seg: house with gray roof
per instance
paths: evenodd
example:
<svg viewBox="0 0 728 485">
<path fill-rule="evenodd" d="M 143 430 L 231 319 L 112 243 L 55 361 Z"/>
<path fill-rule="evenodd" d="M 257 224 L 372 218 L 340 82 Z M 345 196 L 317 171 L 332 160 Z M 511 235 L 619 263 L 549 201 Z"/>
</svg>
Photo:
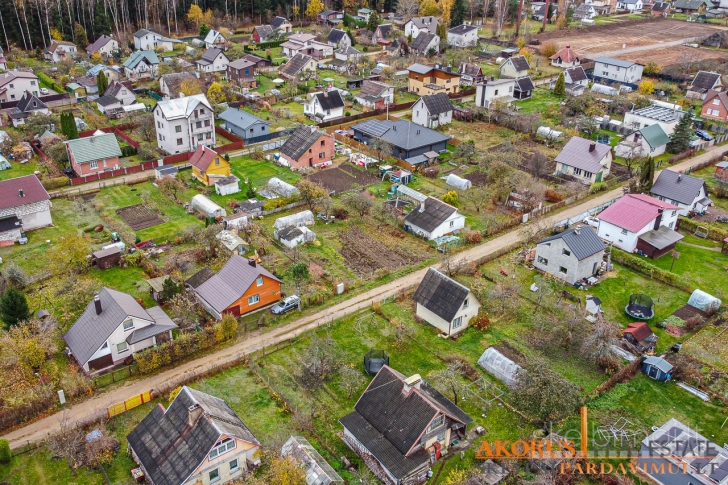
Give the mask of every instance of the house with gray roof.
<svg viewBox="0 0 728 485">
<path fill-rule="evenodd" d="M 434 129 L 440 126 L 452 123 L 452 113 L 454 108 L 447 94 L 443 93 L 436 94 L 422 96 L 412 107 L 412 121 L 421 126 Z"/>
<path fill-rule="evenodd" d="M 383 107 L 388 103 L 393 105 L 394 101 L 394 87 L 387 84 L 369 79 L 364 79 L 362 85 L 361 90 L 355 96 L 356 101 L 363 106 L 371 109 Z"/>
<path fill-rule="evenodd" d="M 224 122 L 221 127 L 239 137 L 249 143 L 251 139 L 266 136 L 270 134 L 270 123 L 255 116 L 241 109 L 229 108 L 216 117 Z"/>
<path fill-rule="evenodd" d="M 416 315 L 439 330 L 446 336 L 452 336 L 466 329 L 470 320 L 477 315 L 481 304 L 469 288 L 433 268 L 429 269 L 412 297 L 416 304 Z"/>
<path fill-rule="evenodd" d="M 293 79 L 300 75 L 305 71 L 315 72 L 317 67 L 314 59 L 310 56 L 302 54 L 295 54 L 279 71 L 280 76 L 286 79 Z"/>
<path fill-rule="evenodd" d="M 537 243 L 534 265 L 539 270 L 572 284 L 596 274 L 601 266 L 606 246 L 590 226 L 579 226 L 547 238 Z"/>
<path fill-rule="evenodd" d="M 83 313 L 63 336 L 69 353 L 87 373 L 119 364 L 130 358 L 134 353 L 168 340 L 172 340 L 172 331 L 178 327 L 159 306 L 145 309 L 130 295 L 105 287 L 96 294 Z"/>
<path fill-rule="evenodd" d="M 439 53 L 440 37 L 436 34 L 425 31 L 421 31 L 413 41 L 409 44 L 410 50 L 421 55 L 426 55 L 431 52 Z"/>
<path fill-rule="evenodd" d="M 681 215 L 686 216 L 691 212 L 701 213 L 714 203 L 707 197 L 707 187 L 705 182 L 701 179 L 667 169 L 663 169 L 650 190 L 650 194 L 656 198 L 669 203 L 680 208 L 678 212 Z"/>
<path fill-rule="evenodd" d="M 602 181 L 610 172 L 613 156 L 611 146 L 597 143 L 593 141 L 578 137 L 572 137 L 556 158 L 556 175 L 567 175 L 578 179 L 589 184 Z"/>
<path fill-rule="evenodd" d="M 440 21 L 434 16 L 425 16 L 423 17 L 414 17 L 405 23 L 404 28 L 404 32 L 406 37 L 416 38 L 419 34 L 419 33 L 423 31 L 435 34 Z"/>
<path fill-rule="evenodd" d="M 507 58 L 500 66 L 500 74 L 501 78 L 510 78 L 515 79 L 527 76 L 531 66 L 525 56 L 519 55 Z"/>
<path fill-rule="evenodd" d="M 16 106 L 10 110 L 8 114 L 14 127 L 16 127 L 25 124 L 25 119 L 32 115 L 40 113 L 44 114 L 48 114 L 49 112 L 48 106 L 34 94 L 27 90 L 23 94 Z"/>
<path fill-rule="evenodd" d="M 377 27 L 372 36 L 372 44 L 377 45 L 377 44 L 386 45 L 390 43 L 388 39 L 390 35 L 393 31 L 393 26 L 389 23 L 381 24 Z"/>
<path fill-rule="evenodd" d="M 252 35 L 252 39 L 256 42 L 268 42 L 268 37 L 272 34 L 274 30 L 272 26 L 268 25 L 261 25 L 254 27 Z"/>
<path fill-rule="evenodd" d="M 223 72 L 227 71 L 227 67 L 230 62 L 230 60 L 220 48 L 209 48 L 204 52 L 202 58 L 196 61 L 197 70 L 204 73 Z"/>
<path fill-rule="evenodd" d="M 465 216 L 459 213 L 456 208 L 440 200 L 433 197 L 427 197 L 418 204 L 405 218 L 404 224 L 406 229 L 416 235 L 431 241 L 440 237 L 458 232 L 463 229 L 465 222 Z"/>
<path fill-rule="evenodd" d="M 309 93 L 307 97 L 307 102 L 304 103 L 304 115 L 317 122 L 327 121 L 342 117 L 344 114 L 345 104 L 340 92 L 337 88 L 326 91 Z"/>
<path fill-rule="evenodd" d="M 280 148 L 280 162 L 287 165 L 292 169 L 311 168 L 316 168 L 326 166 L 331 164 L 334 156 L 335 144 L 333 135 L 329 134 L 324 131 L 318 130 L 316 126 L 302 125 L 297 128 Z"/>
<path fill-rule="evenodd" d="M 596 59 L 593 74 L 595 82 L 620 83 L 636 87 L 641 81 L 644 65 L 631 61 L 626 61 L 602 56 Z"/>
<path fill-rule="evenodd" d="M 102 35 L 91 44 L 86 47 L 86 51 L 89 56 L 91 56 L 97 53 L 101 56 L 105 58 L 112 56 L 114 52 L 120 50 L 120 45 L 118 41 L 112 37 L 107 35 Z"/>
<path fill-rule="evenodd" d="M 672 4 L 672 9 L 683 12 L 688 13 L 697 13 L 701 8 L 710 9 L 714 7 L 712 3 L 708 0 L 675 0 Z"/>
<path fill-rule="evenodd" d="M 688 89 L 686 95 L 688 98 L 704 100 L 710 90 L 720 92 L 723 88 L 722 78 L 720 73 L 703 71 L 699 71 L 695 76 Z"/>
<path fill-rule="evenodd" d="M 76 173 L 80 176 L 111 170 L 119 164 L 119 160 L 122 155 L 119 144 L 114 133 L 104 133 L 99 131 L 91 136 L 77 139 L 64 141 L 67 147 L 71 166 Z"/>
<path fill-rule="evenodd" d="M 656 157 L 664 153 L 667 145 L 671 140 L 659 124 L 654 124 L 640 129 L 631 134 L 624 137 L 614 149 L 615 155 L 623 158 L 632 159 L 648 156 Z"/>
<path fill-rule="evenodd" d="M 154 50 L 141 50 L 133 53 L 123 64 L 125 78 L 134 80 L 139 79 L 150 78 L 156 75 L 160 61 Z"/>
<path fill-rule="evenodd" d="M 447 42 L 449 46 L 458 47 L 473 47 L 477 45 L 478 41 L 478 27 L 474 25 L 463 24 L 456 27 L 450 28 L 447 32 Z"/>
<path fill-rule="evenodd" d="M 141 467 L 146 483 L 153 485 L 177 485 L 238 483 L 248 475 L 252 468 L 260 464 L 260 442 L 240 418 L 224 400 L 184 385 L 167 408 L 158 403 L 127 437 L 131 458 Z"/>
<path fill-rule="evenodd" d="M 447 142 L 451 137 L 434 130 L 416 124 L 407 120 L 380 120 L 372 119 L 354 125 L 350 128 L 354 131 L 354 138 L 359 141 L 367 143 L 374 138 L 382 138 L 392 145 L 392 156 L 405 160 L 430 152 L 439 153 L 446 149 Z"/>
<path fill-rule="evenodd" d="M 276 303 L 281 297 L 281 280 L 264 268 L 256 263 L 255 259 L 247 259 L 234 254 L 218 273 L 208 279 L 194 289 L 194 294 L 205 310 L 217 320 L 221 320 L 224 314 L 230 314 L 236 317 L 265 307 Z"/>
<path fill-rule="evenodd" d="M 327 43 L 336 49 L 338 49 L 351 46 L 351 40 L 348 35 L 346 31 L 339 29 L 332 29 L 329 34 L 327 38 Z"/>
<path fill-rule="evenodd" d="M 320 485 L 328 485 L 332 483 L 344 483 L 344 481 L 311 444 L 306 438 L 299 436 L 291 436 L 281 448 L 281 455 L 285 457 L 289 456 L 297 460 L 305 470 L 306 478 L 306 483 L 314 483 Z"/>
</svg>

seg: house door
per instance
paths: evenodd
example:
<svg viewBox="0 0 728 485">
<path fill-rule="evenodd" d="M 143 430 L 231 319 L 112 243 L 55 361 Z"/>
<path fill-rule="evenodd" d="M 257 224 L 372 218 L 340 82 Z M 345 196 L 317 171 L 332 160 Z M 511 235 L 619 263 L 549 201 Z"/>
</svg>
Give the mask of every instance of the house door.
<svg viewBox="0 0 728 485">
<path fill-rule="evenodd" d="M 595 262 L 593 266 L 592 273 L 591 273 L 592 275 L 596 274 L 598 269 L 599 263 L 600 262 Z"/>
<path fill-rule="evenodd" d="M 602 180 L 602 172 L 600 171 L 596 176 L 595 182 L 601 182 Z"/>
<path fill-rule="evenodd" d="M 92 371 L 106 368 L 113 365 L 113 357 L 111 353 L 108 354 L 93 360 L 89 361 L 89 369 Z"/>
<path fill-rule="evenodd" d="M 657 379 L 658 370 L 656 367 L 652 366 L 649 371 L 648 375 L 650 378 Z"/>
</svg>

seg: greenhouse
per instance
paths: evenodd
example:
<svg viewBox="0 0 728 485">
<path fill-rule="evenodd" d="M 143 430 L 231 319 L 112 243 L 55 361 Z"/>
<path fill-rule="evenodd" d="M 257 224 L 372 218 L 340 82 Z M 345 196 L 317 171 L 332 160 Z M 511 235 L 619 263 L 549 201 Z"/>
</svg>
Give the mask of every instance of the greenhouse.
<svg viewBox="0 0 728 485">
<path fill-rule="evenodd" d="M 446 184 L 456 188 L 460 190 L 466 190 L 472 188 L 472 181 L 462 178 L 457 175 L 453 174 L 449 174 L 446 179 Z"/>
<path fill-rule="evenodd" d="M 266 185 L 266 189 L 282 197 L 291 197 L 296 195 L 300 192 L 296 187 L 288 183 L 287 183 L 276 177 L 270 179 Z"/>
<path fill-rule="evenodd" d="M 199 212 L 203 213 L 207 217 L 223 217 L 227 215 L 226 210 L 202 194 L 197 194 L 191 200 L 191 206 Z"/>
<path fill-rule="evenodd" d="M 477 363 L 487 371 L 510 387 L 515 387 L 517 380 L 517 374 L 522 368 L 514 362 L 503 355 L 495 347 L 488 347 L 478 360 Z"/>
<path fill-rule="evenodd" d="M 288 227 L 300 227 L 314 224 L 314 218 L 313 214 L 309 209 L 298 213 L 283 217 L 277 219 L 274 224 L 274 230 L 279 231 Z"/>
<path fill-rule="evenodd" d="M 688 305 L 703 311 L 718 310 L 721 306 L 722 303 L 721 300 L 701 290 L 696 289 L 691 295 L 688 301 Z"/>
</svg>

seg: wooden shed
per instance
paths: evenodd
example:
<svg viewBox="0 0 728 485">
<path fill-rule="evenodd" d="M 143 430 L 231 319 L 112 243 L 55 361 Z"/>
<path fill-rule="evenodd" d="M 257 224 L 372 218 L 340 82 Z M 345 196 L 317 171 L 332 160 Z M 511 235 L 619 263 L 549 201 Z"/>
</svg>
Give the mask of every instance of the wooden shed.
<svg viewBox="0 0 728 485">
<path fill-rule="evenodd" d="M 99 269 L 103 270 L 118 266 L 122 255 L 120 248 L 116 246 L 106 248 L 92 253 L 92 264 L 96 264 Z"/>
<path fill-rule="evenodd" d="M 151 296 L 156 302 L 160 303 L 162 299 L 162 293 L 164 282 L 171 276 L 166 275 L 160 277 L 148 279 L 147 283 L 150 287 L 150 292 Z"/>
</svg>

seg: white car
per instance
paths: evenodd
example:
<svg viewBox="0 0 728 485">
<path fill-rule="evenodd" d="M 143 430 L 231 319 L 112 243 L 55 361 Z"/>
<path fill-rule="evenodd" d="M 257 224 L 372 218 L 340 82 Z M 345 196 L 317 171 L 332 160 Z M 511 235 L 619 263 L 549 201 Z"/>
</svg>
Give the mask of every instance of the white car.
<svg viewBox="0 0 728 485">
<path fill-rule="evenodd" d="M 596 218 L 591 216 L 584 219 L 583 222 L 596 229 L 599 225 L 599 220 Z"/>
<path fill-rule="evenodd" d="M 40 93 L 44 95 L 48 95 L 49 94 L 49 90 L 46 88 L 41 88 L 40 91 Z"/>
</svg>

